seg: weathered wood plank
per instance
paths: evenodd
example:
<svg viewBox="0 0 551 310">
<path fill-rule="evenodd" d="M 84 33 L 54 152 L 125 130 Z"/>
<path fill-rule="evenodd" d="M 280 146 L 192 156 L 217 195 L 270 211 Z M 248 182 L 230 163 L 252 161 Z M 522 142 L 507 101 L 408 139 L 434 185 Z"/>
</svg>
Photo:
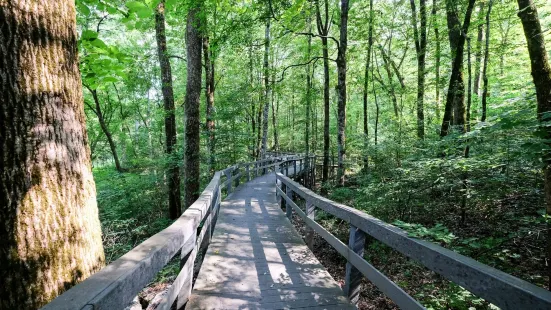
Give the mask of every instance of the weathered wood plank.
<svg viewBox="0 0 551 310">
<path fill-rule="evenodd" d="M 359 295 L 361 290 L 361 283 L 363 276 L 360 271 L 356 268 L 349 262 L 347 262 L 346 269 L 345 282 L 345 286 L 343 290 L 353 304 L 357 304 L 359 299 Z M 365 233 L 352 225 L 350 226 L 349 241 L 349 246 L 350 250 L 357 254 L 358 256 L 363 257 L 366 237 Z"/>
</svg>

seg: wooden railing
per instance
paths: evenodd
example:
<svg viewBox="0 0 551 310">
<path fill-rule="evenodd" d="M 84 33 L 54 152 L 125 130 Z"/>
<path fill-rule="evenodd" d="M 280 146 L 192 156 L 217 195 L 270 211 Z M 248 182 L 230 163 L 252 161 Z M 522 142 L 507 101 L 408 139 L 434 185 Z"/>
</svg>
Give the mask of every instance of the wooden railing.
<svg viewBox="0 0 551 310">
<path fill-rule="evenodd" d="M 233 187 L 239 186 L 242 178 L 248 181 L 253 178 L 272 171 L 280 171 L 280 165 L 289 168 L 293 162 L 302 168 L 303 157 L 294 155 L 290 156 L 275 157 L 270 153 L 271 157 L 263 160 L 235 165 L 223 170 L 216 172 L 205 189 L 200 196 L 172 225 L 148 239 L 118 259 L 84 281 L 64 293 L 42 308 L 46 310 L 74 310 L 123 309 L 130 304 L 137 295 L 176 254 L 180 253 L 180 264 L 181 268 L 177 277 L 163 298 L 158 308 L 168 310 L 176 302 L 177 309 L 181 308 L 187 301 L 191 293 L 193 276 L 194 263 L 198 252 L 208 246 L 215 226 L 223 192 L 228 195 L 233 191 Z"/>
<path fill-rule="evenodd" d="M 441 247 L 433 243 L 409 237 L 406 232 L 358 210 L 337 203 L 318 195 L 282 174 L 277 172 L 276 189 L 281 206 L 286 208 L 287 217 L 291 220 L 293 210 L 303 219 L 307 226 L 306 243 L 312 248 L 314 232 L 318 234 L 347 259 L 345 283 L 344 291 L 353 303 L 358 301 L 361 280 L 364 275 L 402 309 L 425 309 L 422 305 L 369 263 L 363 257 L 366 235 L 369 235 L 453 282 L 503 309 L 551 309 L 551 292 L 454 252 Z M 349 244 L 346 245 L 315 221 L 316 207 L 350 224 Z M 305 201 L 305 210 L 300 209 L 295 202 L 299 197 Z"/>
</svg>

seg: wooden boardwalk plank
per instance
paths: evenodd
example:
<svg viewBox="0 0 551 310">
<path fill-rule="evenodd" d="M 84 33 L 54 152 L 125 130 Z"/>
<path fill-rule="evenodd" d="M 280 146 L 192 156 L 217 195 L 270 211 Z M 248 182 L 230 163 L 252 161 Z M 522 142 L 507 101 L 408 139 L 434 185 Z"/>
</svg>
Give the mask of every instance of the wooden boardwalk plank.
<svg viewBox="0 0 551 310">
<path fill-rule="evenodd" d="M 355 309 L 344 295 L 340 287 L 314 256 L 277 204 L 275 192 L 275 174 L 270 174 L 255 179 L 241 186 L 223 201 L 213 236 L 186 309 Z"/>
</svg>

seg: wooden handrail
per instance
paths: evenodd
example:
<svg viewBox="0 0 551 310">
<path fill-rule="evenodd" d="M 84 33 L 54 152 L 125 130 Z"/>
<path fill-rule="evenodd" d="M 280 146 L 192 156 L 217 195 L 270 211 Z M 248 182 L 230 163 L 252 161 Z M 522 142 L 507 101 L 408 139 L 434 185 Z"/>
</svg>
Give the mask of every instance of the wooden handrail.
<svg viewBox="0 0 551 310">
<path fill-rule="evenodd" d="M 42 308 L 46 310 L 75 310 L 122 309 L 129 305 L 136 296 L 175 255 L 180 251 L 181 269 L 176 279 L 164 296 L 159 308 L 168 310 L 177 299 L 177 308 L 183 307 L 191 293 L 194 262 L 200 247 L 204 244 L 208 246 L 216 221 L 222 198 L 222 190 L 224 186 L 228 195 L 232 192 L 232 185 L 238 186 L 241 178 L 246 177 L 247 181 L 251 179 L 251 173 L 258 175 L 271 169 L 275 171 L 283 158 L 275 157 L 252 162 L 237 164 L 216 172 L 205 189 L 197 200 L 170 226 L 146 240 L 130 251 L 95 274 L 70 289 Z M 295 161 L 301 158 L 297 157 Z"/>
<path fill-rule="evenodd" d="M 362 274 L 371 281 L 399 306 L 409 309 L 423 308 L 394 283 L 383 275 L 371 265 L 363 259 L 365 233 L 420 263 L 451 281 L 462 286 L 474 294 L 487 300 L 503 309 L 551 309 L 551 292 L 467 257 L 451 251 L 433 243 L 410 237 L 406 232 L 356 209 L 334 202 L 315 193 L 280 173 L 276 173 L 276 190 L 281 198 L 280 203 L 292 207 L 287 207 L 287 215 L 291 220 L 293 208 L 303 218 L 308 226 L 319 234 L 342 255 L 348 259 L 345 290 L 351 300 L 357 297 L 359 286 L 358 276 Z M 349 246 L 345 245 L 337 238 L 315 222 L 315 208 L 321 209 L 350 224 Z M 306 212 L 302 211 L 291 198 L 296 194 L 306 201 Z M 306 244 L 311 243 L 312 236 L 307 235 Z"/>
</svg>

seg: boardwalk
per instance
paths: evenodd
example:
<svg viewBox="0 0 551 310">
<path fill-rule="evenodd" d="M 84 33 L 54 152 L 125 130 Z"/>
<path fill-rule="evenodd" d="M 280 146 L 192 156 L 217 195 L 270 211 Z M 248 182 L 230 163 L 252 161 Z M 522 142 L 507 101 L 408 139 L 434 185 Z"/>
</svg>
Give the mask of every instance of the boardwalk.
<svg viewBox="0 0 551 310">
<path fill-rule="evenodd" d="M 276 202 L 274 173 L 255 179 L 241 186 L 222 203 L 218 220 L 212 239 L 186 309 L 355 309 L 344 296 L 340 287 L 319 262 L 305 244 Z"/>
</svg>

